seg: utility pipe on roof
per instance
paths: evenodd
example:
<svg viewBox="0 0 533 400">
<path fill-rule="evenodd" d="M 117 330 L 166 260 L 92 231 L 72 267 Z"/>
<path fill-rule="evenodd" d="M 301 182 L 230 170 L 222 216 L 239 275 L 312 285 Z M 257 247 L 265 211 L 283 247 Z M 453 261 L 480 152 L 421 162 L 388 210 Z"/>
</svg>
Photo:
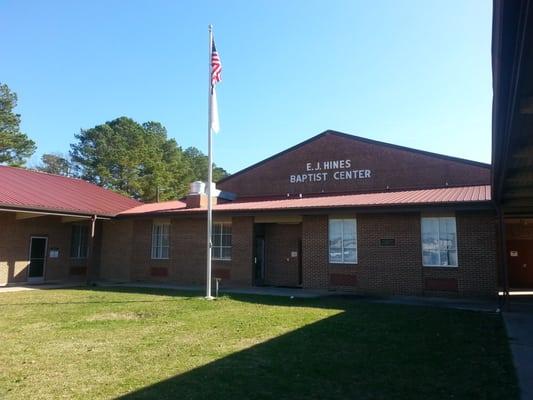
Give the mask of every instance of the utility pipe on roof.
<svg viewBox="0 0 533 400">
<path fill-rule="evenodd" d="M 93 215 L 91 218 L 91 236 L 94 240 L 95 232 L 95 225 L 97 217 L 97 215 Z"/>
</svg>

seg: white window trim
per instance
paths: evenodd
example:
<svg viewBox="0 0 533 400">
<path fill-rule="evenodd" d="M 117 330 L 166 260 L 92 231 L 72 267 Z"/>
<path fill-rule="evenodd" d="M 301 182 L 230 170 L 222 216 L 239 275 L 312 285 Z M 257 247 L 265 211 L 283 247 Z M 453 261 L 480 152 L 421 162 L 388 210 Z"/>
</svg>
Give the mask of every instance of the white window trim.
<svg viewBox="0 0 533 400">
<path fill-rule="evenodd" d="M 166 260 L 170 259 L 170 223 L 168 222 L 155 222 L 152 224 L 151 239 L 151 259 L 154 260 Z M 155 250 L 159 248 L 154 246 L 154 230 L 156 226 L 162 226 L 167 224 L 168 228 L 168 246 L 162 246 L 161 244 L 161 250 L 165 247 L 169 248 L 168 249 L 168 255 L 165 257 L 162 256 L 158 257 Z"/>
<path fill-rule="evenodd" d="M 230 233 L 232 244 L 229 246 L 224 246 L 222 245 L 218 246 L 212 245 L 212 260 L 217 261 L 232 261 L 233 236 L 232 223 L 227 221 L 215 221 L 214 223 L 213 221 L 213 226 L 217 225 L 221 225 L 220 238 L 222 244 L 223 231 L 222 229 L 224 225 L 229 225 L 231 229 L 231 235 Z M 213 251 L 215 247 L 220 248 L 229 248 L 230 250 L 230 256 L 226 258 L 221 257 L 217 257 L 213 255 Z M 213 242 L 212 238 L 211 239 Z"/>
<path fill-rule="evenodd" d="M 357 227 L 358 229 L 357 219 L 354 217 L 338 217 L 336 218 L 329 218 L 328 221 L 328 260 L 329 264 L 344 265 L 358 265 L 358 240 Z M 330 231 L 329 233 L 330 225 L 330 221 L 336 221 L 353 220 L 355 223 L 355 261 L 332 261 L 330 254 Z M 344 257 L 344 236 L 342 239 L 342 247 L 341 249 L 343 259 Z"/>
<path fill-rule="evenodd" d="M 459 267 L 459 261 L 458 240 L 457 229 L 456 216 L 445 215 L 447 216 L 421 216 L 420 221 L 420 227 L 421 259 L 423 267 L 434 268 L 450 268 L 455 269 Z M 456 250 L 455 248 L 457 263 L 454 265 L 449 265 L 429 264 L 425 264 L 423 254 L 424 251 L 423 246 L 423 238 L 422 219 L 441 219 L 443 218 L 448 218 L 453 219 L 455 227 L 456 243 Z"/>
</svg>

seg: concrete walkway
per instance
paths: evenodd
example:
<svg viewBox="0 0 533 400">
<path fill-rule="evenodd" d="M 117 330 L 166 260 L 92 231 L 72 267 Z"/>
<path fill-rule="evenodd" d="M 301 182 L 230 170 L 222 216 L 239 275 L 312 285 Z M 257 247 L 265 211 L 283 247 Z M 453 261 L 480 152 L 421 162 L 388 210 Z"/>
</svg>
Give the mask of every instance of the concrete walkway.
<svg viewBox="0 0 533 400">
<path fill-rule="evenodd" d="M 477 311 L 496 311 L 498 307 L 497 301 L 455 298 L 440 298 L 412 296 L 389 296 L 385 297 L 354 295 L 353 293 L 339 291 L 313 290 L 296 288 L 270 287 L 261 287 L 233 288 L 220 287 L 219 295 L 232 294 L 264 295 L 300 298 L 314 298 L 330 296 L 350 298 L 368 302 L 388 304 L 397 304 L 419 306 L 448 308 Z M 130 282 L 119 283 L 113 282 L 97 282 L 95 286 L 104 287 L 147 288 L 194 292 L 201 294 L 206 290 L 204 286 L 186 286 L 164 283 Z M 55 283 L 32 284 L 19 284 L 0 287 L 0 293 L 31 290 L 59 289 L 73 287 L 85 287 L 85 283 L 75 282 L 68 283 L 54 282 Z M 213 294 L 215 289 L 213 284 Z"/>
<path fill-rule="evenodd" d="M 493 312 L 498 310 L 498 300 L 431 297 L 409 296 L 390 296 L 384 297 L 355 295 L 349 292 L 276 287 L 264 287 L 233 288 L 221 287 L 218 295 L 231 294 L 238 294 L 261 295 L 300 298 L 314 298 L 330 296 L 350 298 L 372 303 L 395 304 L 430 307 L 448 308 L 475 311 Z M 194 292 L 201 295 L 206 289 L 202 286 L 186 286 L 162 283 L 128 282 L 123 283 L 107 282 L 97 282 L 96 286 L 103 287 L 146 288 Z M 85 283 L 61 283 L 34 284 L 32 285 L 22 284 L 0 287 L 0 293 L 32 290 L 57 289 L 75 287 L 85 287 Z M 213 295 L 215 290 L 213 285 Z"/>
<path fill-rule="evenodd" d="M 430 307 L 446 308 L 472 311 L 493 312 L 497 312 L 499 307 L 497 299 L 492 300 L 488 299 L 478 299 L 456 298 L 434 297 L 410 296 L 388 296 L 390 297 L 376 298 L 371 298 L 365 299 L 366 301 L 385 304 L 395 304 Z"/>
<path fill-rule="evenodd" d="M 275 296 L 301 298 L 317 298 L 322 296 L 326 296 L 332 292 L 322 291 L 307 290 L 295 288 L 265 287 L 235 288 L 231 288 L 221 287 L 219 291 L 219 295 L 223 295 L 227 293 L 232 294 L 268 295 Z M 184 286 L 168 284 L 144 283 L 141 282 L 137 283 L 113 283 L 99 282 L 97 286 L 106 287 L 124 287 L 162 289 L 168 289 L 180 291 L 187 291 L 201 293 L 205 293 L 205 287 L 201 286 Z M 213 286 L 213 295 L 215 291 L 214 284 Z"/>
<path fill-rule="evenodd" d="M 230 294 L 239 294 L 262 295 L 300 298 L 337 297 L 342 297 L 355 299 L 367 302 L 389 304 L 396 304 L 431 307 L 448 308 L 465 310 L 493 312 L 498 309 L 498 300 L 452 298 L 409 296 L 390 296 L 384 297 L 356 295 L 349 292 L 321 290 L 314 290 L 295 288 L 272 287 L 262 286 L 264 287 L 233 288 L 221 287 L 219 295 Z M 170 284 L 148 283 L 141 282 L 113 283 L 99 282 L 97 286 L 108 287 L 131 287 L 161 289 L 165 289 L 203 293 L 206 289 L 202 286 L 182 286 Z"/>
<path fill-rule="evenodd" d="M 533 399 L 533 298 L 512 298 L 509 310 L 504 312 L 503 315 L 509 339 L 513 359 L 517 373 L 521 394 L 521 399 L 526 400 Z"/>
<path fill-rule="evenodd" d="M 85 286 L 85 283 L 77 282 L 70 282 L 66 283 L 62 282 L 56 283 L 29 284 L 25 283 L 21 284 L 13 284 L 4 286 L 0 286 L 0 294 L 5 293 L 25 291 L 38 290 L 58 289 L 78 287 Z"/>
</svg>

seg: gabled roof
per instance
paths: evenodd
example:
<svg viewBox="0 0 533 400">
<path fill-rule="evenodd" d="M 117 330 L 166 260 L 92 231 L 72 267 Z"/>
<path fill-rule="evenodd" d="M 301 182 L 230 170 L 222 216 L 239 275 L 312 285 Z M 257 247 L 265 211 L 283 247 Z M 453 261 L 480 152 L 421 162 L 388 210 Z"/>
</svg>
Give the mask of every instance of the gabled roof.
<svg viewBox="0 0 533 400">
<path fill-rule="evenodd" d="M 54 213 L 66 213 L 80 215 L 115 216 L 121 212 L 141 204 L 140 202 L 90 183 L 83 180 L 34 171 L 22 168 L 0 166 L 0 208 L 18 210 L 40 211 Z"/>
<path fill-rule="evenodd" d="M 360 194 L 309 197 L 247 202 L 233 202 L 214 205 L 213 210 L 219 212 L 243 212 L 248 211 L 253 212 L 285 210 L 341 208 L 351 208 L 413 206 L 460 205 L 484 203 L 488 207 L 491 199 L 491 189 L 489 184 L 481 186 L 471 186 L 447 188 L 417 190 Z M 206 208 L 187 208 L 184 202 L 171 201 L 141 206 L 124 212 L 119 216 L 128 216 L 146 214 L 175 214 L 205 212 Z"/>
<path fill-rule="evenodd" d="M 366 138 L 333 130 L 326 130 L 298 144 L 273 155 L 261 161 L 243 169 L 220 180 L 216 183 L 218 184 L 222 183 L 262 165 L 284 154 L 289 153 L 308 144 L 317 140 L 322 137 L 329 135 L 334 135 L 356 141 L 377 145 L 394 149 L 423 155 L 444 160 L 462 163 L 465 164 L 490 169 L 492 165 L 484 163 L 450 156 L 449 156 L 411 148 Z"/>
</svg>

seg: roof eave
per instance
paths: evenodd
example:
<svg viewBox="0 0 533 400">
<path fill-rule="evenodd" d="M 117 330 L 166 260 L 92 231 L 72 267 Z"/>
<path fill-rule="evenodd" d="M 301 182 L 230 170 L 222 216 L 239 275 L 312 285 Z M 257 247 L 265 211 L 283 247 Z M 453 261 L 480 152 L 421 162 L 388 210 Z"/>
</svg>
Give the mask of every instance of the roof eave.
<svg viewBox="0 0 533 400">
<path fill-rule="evenodd" d="M 59 216 L 88 217 L 89 218 L 95 216 L 100 219 L 107 219 L 115 217 L 117 214 L 104 213 L 93 211 L 82 212 L 74 210 L 60 209 L 55 209 L 43 207 L 34 206 L 30 207 L 26 207 L 18 205 L 6 204 L 0 204 L 0 211 L 9 212 L 19 212 L 34 213 L 50 215 Z"/>
<path fill-rule="evenodd" d="M 229 214 L 250 215 L 270 213 L 288 213 L 317 212 L 332 211 L 340 209 L 351 209 L 360 211 L 365 210 L 394 211 L 410 209 L 412 211 L 417 209 L 440 208 L 452 208 L 460 210 L 491 210 L 495 208 L 491 200 L 484 200 L 482 201 L 444 202 L 411 203 L 362 205 L 313 206 L 311 207 L 287 207 L 260 209 L 213 209 L 213 213 Z M 170 216 L 175 217 L 198 216 L 206 213 L 207 209 L 188 209 L 186 210 L 164 211 L 157 211 L 144 213 L 128 214 L 118 214 L 116 218 L 121 219 L 144 217 L 153 217 Z"/>
</svg>

